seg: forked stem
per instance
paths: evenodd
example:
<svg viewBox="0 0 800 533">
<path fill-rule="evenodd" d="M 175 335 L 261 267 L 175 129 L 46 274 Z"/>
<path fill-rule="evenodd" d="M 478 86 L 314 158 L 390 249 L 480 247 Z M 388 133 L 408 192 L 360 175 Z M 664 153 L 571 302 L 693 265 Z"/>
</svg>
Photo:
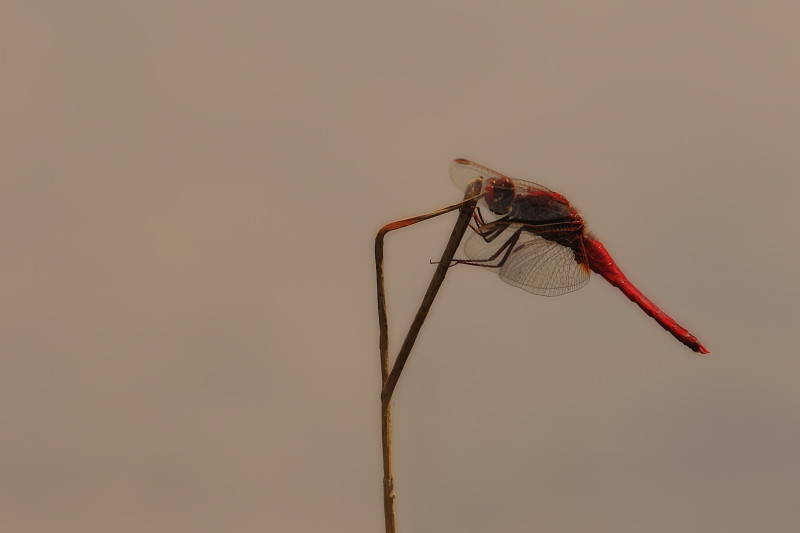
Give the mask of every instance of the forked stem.
<svg viewBox="0 0 800 533">
<path fill-rule="evenodd" d="M 383 463 L 384 476 L 383 480 L 384 508 L 386 533 L 396 533 L 395 505 L 391 455 L 391 399 L 400 376 L 427 315 L 463 236 L 473 215 L 482 183 L 479 178 L 469 184 L 462 202 L 422 215 L 393 222 L 380 229 L 376 237 L 375 250 L 377 281 L 377 295 L 380 335 L 381 381 L 381 404 Z M 446 247 L 438 264 L 423 300 L 411 325 L 401 349 L 390 372 L 389 367 L 388 336 L 388 323 L 386 307 L 383 266 L 383 244 L 385 235 L 390 231 L 408 226 L 456 210 L 461 210 Z"/>
</svg>

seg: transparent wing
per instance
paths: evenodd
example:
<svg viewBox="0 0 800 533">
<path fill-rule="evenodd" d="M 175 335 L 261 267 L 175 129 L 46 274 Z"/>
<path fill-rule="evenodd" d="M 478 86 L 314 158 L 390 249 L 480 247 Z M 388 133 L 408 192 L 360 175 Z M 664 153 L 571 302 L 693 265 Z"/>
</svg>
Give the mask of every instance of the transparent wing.
<svg viewBox="0 0 800 533">
<path fill-rule="evenodd" d="M 507 283 L 538 295 L 557 296 L 578 290 L 589 281 L 589 268 L 576 261 L 573 250 L 535 234 L 523 231 L 508 258 L 500 268 L 499 277 Z"/>
<path fill-rule="evenodd" d="M 479 177 L 484 179 L 484 184 L 490 180 L 508 180 L 514 183 L 517 194 L 522 195 L 530 191 L 537 191 L 552 192 L 550 189 L 532 182 L 511 178 L 477 163 L 464 159 L 456 159 L 451 163 L 450 172 L 452 181 L 462 190 L 466 190 L 467 185 L 474 179 Z"/>
<path fill-rule="evenodd" d="M 505 282 L 535 294 L 547 296 L 557 296 L 577 290 L 584 286 L 589 280 L 589 268 L 575 260 L 575 254 L 572 249 L 545 238 L 531 231 L 529 225 L 498 222 L 494 222 L 479 227 L 480 233 L 474 233 L 465 241 L 464 252 L 469 259 L 469 264 L 499 269 L 499 276 Z M 581 251 L 579 255 L 585 257 L 585 252 Z"/>
<path fill-rule="evenodd" d="M 451 179 L 460 189 L 465 190 L 468 184 L 477 177 L 483 178 L 485 183 L 489 179 L 501 179 L 506 177 L 499 173 L 483 166 L 465 159 L 456 159 L 451 163 L 450 170 Z"/>
</svg>

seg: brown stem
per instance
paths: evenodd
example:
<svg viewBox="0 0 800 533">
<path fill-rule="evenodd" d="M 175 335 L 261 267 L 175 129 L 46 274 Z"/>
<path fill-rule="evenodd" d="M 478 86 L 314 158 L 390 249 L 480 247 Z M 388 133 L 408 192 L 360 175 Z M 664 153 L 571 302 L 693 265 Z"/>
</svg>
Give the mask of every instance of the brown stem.
<svg viewBox="0 0 800 533">
<path fill-rule="evenodd" d="M 393 481 L 391 455 L 391 398 L 403 368 L 438 290 L 444 280 L 447 270 L 472 216 L 477 201 L 480 197 L 481 181 L 476 179 L 467 188 L 464 201 L 426 214 L 393 222 L 380 229 L 376 237 L 375 250 L 377 281 L 377 295 L 380 335 L 381 381 L 381 408 L 382 428 L 384 507 L 386 533 L 396 533 Z M 386 233 L 432 218 L 460 208 L 461 212 L 417 314 L 410 328 L 400 352 L 390 373 L 389 368 L 388 333 L 383 266 L 383 244 Z"/>
</svg>

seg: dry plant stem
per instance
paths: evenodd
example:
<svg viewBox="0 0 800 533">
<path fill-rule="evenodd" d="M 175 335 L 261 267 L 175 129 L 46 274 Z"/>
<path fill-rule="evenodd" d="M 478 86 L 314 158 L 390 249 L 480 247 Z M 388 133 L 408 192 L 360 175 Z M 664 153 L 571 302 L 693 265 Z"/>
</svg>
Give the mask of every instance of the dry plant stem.
<svg viewBox="0 0 800 533">
<path fill-rule="evenodd" d="M 375 251 L 377 278 L 377 292 L 380 338 L 381 376 L 382 381 L 381 398 L 383 465 L 384 473 L 384 508 L 386 533 L 396 533 L 392 468 L 391 464 L 391 398 L 400 375 L 424 321 L 472 216 L 481 186 L 480 180 L 476 180 L 468 186 L 464 201 L 426 214 L 401 220 L 388 224 L 380 229 L 376 237 Z M 383 243 L 386 233 L 441 215 L 460 208 L 461 212 L 420 307 L 407 335 L 390 374 L 389 369 L 388 336 L 388 323 L 386 308 L 383 267 Z"/>
<path fill-rule="evenodd" d="M 383 265 L 383 244 L 386 233 L 447 213 L 465 206 L 470 201 L 464 201 L 426 214 L 393 222 L 380 229 L 376 237 L 375 250 L 377 277 L 377 291 L 380 337 L 381 375 L 382 390 L 381 399 L 383 466 L 384 474 L 383 486 L 384 490 L 384 508 L 386 533 L 396 533 L 393 484 L 391 460 L 391 419 L 390 396 L 384 396 L 384 388 L 389 376 L 388 327 L 388 322 L 386 310 Z"/>
</svg>

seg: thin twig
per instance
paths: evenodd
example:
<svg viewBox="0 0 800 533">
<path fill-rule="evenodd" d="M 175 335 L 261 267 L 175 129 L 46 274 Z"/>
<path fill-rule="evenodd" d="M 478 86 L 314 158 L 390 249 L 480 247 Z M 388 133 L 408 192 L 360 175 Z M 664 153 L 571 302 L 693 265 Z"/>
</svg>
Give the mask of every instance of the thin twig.
<svg viewBox="0 0 800 533">
<path fill-rule="evenodd" d="M 463 207 L 476 198 L 468 198 L 461 202 L 421 215 L 392 222 L 381 228 L 377 234 L 375 244 L 375 252 L 377 276 L 377 290 L 380 337 L 380 345 L 382 380 L 382 385 L 389 378 L 388 327 L 388 322 L 386 310 L 383 265 L 383 249 L 384 237 L 390 231 L 403 228 L 447 213 Z"/>
<path fill-rule="evenodd" d="M 469 185 L 464 198 L 471 198 L 461 207 L 461 211 L 452 232 L 449 240 L 435 271 L 426 293 L 414 319 L 388 378 L 384 383 L 382 397 L 390 399 L 415 342 L 432 304 L 441 285 L 457 249 L 471 219 L 478 198 L 476 196 L 480 189 L 481 182 L 477 180 Z"/>
<path fill-rule="evenodd" d="M 380 333 L 381 381 L 381 406 L 384 483 L 384 509 L 386 533 L 396 533 L 391 452 L 391 398 L 401 373 L 419 332 L 472 216 L 481 186 L 481 180 L 475 180 L 467 188 L 464 201 L 426 214 L 393 222 L 380 229 L 376 237 L 375 248 L 377 283 L 377 295 Z M 383 264 L 383 244 L 386 233 L 432 218 L 460 208 L 461 212 L 417 314 L 410 328 L 400 352 L 390 373 L 389 368 L 388 335 L 388 322 L 386 310 Z"/>
</svg>

